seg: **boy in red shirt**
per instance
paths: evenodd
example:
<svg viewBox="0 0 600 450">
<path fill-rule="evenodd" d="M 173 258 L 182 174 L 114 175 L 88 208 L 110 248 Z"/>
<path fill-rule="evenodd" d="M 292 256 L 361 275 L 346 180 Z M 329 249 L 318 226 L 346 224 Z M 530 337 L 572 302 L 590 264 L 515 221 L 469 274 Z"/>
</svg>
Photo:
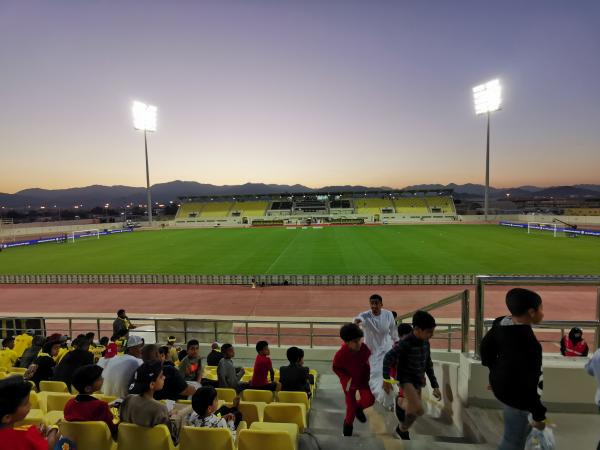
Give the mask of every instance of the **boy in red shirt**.
<svg viewBox="0 0 600 450">
<path fill-rule="evenodd" d="M 279 384 L 274 381 L 274 372 L 271 359 L 269 358 L 270 352 L 267 341 L 259 341 L 256 345 L 256 350 L 258 354 L 255 361 L 254 366 L 252 379 L 250 385 L 250 389 L 255 389 L 275 391 L 278 390 Z M 270 383 L 267 378 L 269 374 Z"/>
<path fill-rule="evenodd" d="M 34 426 L 19 427 L 15 429 L 15 423 L 24 420 L 31 409 L 31 404 L 29 400 L 30 391 L 32 386 L 29 382 L 24 381 L 21 376 L 11 376 L 0 381 L 0 440 L 3 448 L 14 450 L 53 450 L 59 437 L 58 426 L 53 426 L 47 429 L 43 428 L 39 429 Z"/>
<path fill-rule="evenodd" d="M 359 326 L 353 323 L 349 323 L 342 326 L 340 330 L 340 337 L 344 342 L 335 355 L 333 361 L 333 370 L 340 379 L 346 402 L 346 414 L 343 425 L 343 436 L 352 436 L 353 430 L 353 423 L 355 418 L 364 424 L 367 420 L 363 410 L 373 405 L 374 397 L 369 386 L 370 369 L 369 362 L 371 351 L 362 341 L 363 333 Z M 356 400 L 356 392 L 359 391 L 360 400 Z"/>
<path fill-rule="evenodd" d="M 82 422 L 91 421 L 102 421 L 106 423 L 114 439 L 117 437 L 117 426 L 113 421 L 113 415 L 111 412 L 109 404 L 92 396 L 93 393 L 101 390 L 103 382 L 102 373 L 103 369 L 96 365 L 85 365 L 76 370 L 73 375 L 72 384 L 79 393 L 75 398 L 71 398 L 66 404 L 64 408 L 64 419 L 67 421 Z"/>
</svg>

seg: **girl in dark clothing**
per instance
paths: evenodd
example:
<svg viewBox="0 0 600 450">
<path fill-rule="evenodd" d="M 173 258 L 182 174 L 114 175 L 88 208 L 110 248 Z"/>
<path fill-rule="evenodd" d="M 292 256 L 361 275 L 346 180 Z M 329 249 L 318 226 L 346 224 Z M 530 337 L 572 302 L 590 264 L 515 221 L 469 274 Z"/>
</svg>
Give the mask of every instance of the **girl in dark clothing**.
<svg viewBox="0 0 600 450">
<path fill-rule="evenodd" d="M 50 341 L 45 343 L 42 350 L 36 358 L 34 359 L 33 364 L 37 366 L 31 379 L 35 384 L 38 390 L 40 381 L 46 381 L 52 379 L 56 364 L 53 358 L 57 355 L 60 347 L 60 342 L 56 341 Z"/>
</svg>

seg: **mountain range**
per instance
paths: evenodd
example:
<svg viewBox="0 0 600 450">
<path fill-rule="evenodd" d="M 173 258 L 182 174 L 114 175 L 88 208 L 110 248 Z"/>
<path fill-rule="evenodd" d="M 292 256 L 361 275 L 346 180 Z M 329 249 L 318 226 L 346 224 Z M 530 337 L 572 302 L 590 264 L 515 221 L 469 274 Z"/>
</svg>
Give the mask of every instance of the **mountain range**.
<svg viewBox="0 0 600 450">
<path fill-rule="evenodd" d="M 92 186 L 53 190 L 36 188 L 26 189 L 12 194 L 0 193 L 0 206 L 7 208 L 24 208 L 30 205 L 35 208 L 43 205 L 50 207 L 71 208 L 75 205 L 82 205 L 86 208 L 90 208 L 108 203 L 115 208 L 129 203 L 144 204 L 146 199 L 146 191 L 145 187 L 92 185 Z M 275 194 L 282 193 L 359 191 L 392 190 L 388 187 L 372 187 L 348 185 L 344 186 L 327 186 L 316 189 L 301 185 L 286 185 L 255 183 L 248 183 L 240 185 L 225 185 L 221 186 L 190 181 L 176 181 L 156 184 L 151 187 L 153 201 L 163 203 L 174 201 L 183 196 Z M 600 185 L 592 184 L 579 184 L 571 186 L 538 187 L 534 186 L 521 186 L 513 188 L 498 188 L 490 187 L 490 198 L 508 198 L 539 197 L 600 197 Z M 446 185 L 438 184 L 427 184 L 408 186 L 403 189 L 453 189 L 456 197 L 466 199 L 482 198 L 485 186 L 477 184 L 457 184 L 451 183 Z"/>
</svg>

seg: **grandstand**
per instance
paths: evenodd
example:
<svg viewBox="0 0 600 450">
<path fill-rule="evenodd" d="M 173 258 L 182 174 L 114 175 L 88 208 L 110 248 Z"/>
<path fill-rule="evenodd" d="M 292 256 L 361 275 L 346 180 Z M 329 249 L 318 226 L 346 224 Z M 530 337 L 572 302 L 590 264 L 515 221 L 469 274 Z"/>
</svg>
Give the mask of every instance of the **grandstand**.
<svg viewBox="0 0 600 450">
<path fill-rule="evenodd" d="M 255 223 L 264 224 L 270 220 L 264 217 L 276 217 L 282 220 L 281 224 L 298 223 L 325 223 L 336 220 L 346 220 L 358 223 L 396 222 L 435 219 L 457 220 L 457 217 L 451 190 L 435 191 L 426 190 L 406 191 L 333 192 L 285 193 L 273 195 L 261 195 L 206 197 L 180 197 L 181 204 L 175 218 L 175 224 L 186 225 L 195 224 L 200 226 L 218 224 L 232 226 Z"/>
</svg>

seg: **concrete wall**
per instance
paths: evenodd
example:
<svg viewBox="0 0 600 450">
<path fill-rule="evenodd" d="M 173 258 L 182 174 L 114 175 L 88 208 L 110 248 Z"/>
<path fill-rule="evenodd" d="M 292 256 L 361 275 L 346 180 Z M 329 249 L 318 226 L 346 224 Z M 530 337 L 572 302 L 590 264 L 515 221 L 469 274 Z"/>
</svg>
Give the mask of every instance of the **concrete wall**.
<svg viewBox="0 0 600 450">
<path fill-rule="evenodd" d="M 0 230 L 0 236 L 6 239 L 15 240 L 20 240 L 28 236 L 48 236 L 69 233 L 76 231 L 81 231 L 95 229 L 103 230 L 104 229 L 119 229 L 123 227 L 122 223 L 94 223 L 90 224 L 68 225 L 44 226 L 34 226 L 20 227 L 14 226 L 10 227 L 2 227 Z"/>
<path fill-rule="evenodd" d="M 596 384 L 594 377 L 589 376 L 583 367 L 588 358 L 566 358 L 558 356 L 545 356 L 543 362 L 544 389 L 542 399 L 549 411 L 562 412 L 580 412 L 597 413 L 597 407 L 594 403 Z M 500 407 L 499 403 L 488 388 L 489 370 L 481 365 L 480 361 L 463 354 L 460 358 L 459 394 L 462 402 L 468 405 L 486 407 Z"/>
</svg>

